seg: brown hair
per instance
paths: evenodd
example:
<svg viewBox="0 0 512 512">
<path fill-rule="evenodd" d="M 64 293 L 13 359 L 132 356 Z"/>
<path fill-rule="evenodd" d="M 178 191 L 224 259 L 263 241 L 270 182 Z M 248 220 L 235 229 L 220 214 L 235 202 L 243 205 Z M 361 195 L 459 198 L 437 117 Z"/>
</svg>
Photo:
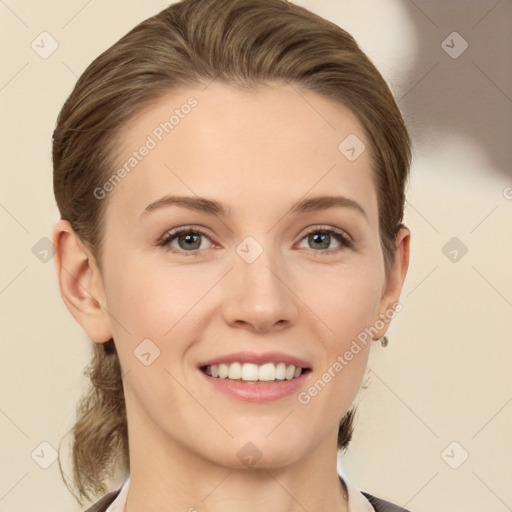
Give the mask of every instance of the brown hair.
<svg viewBox="0 0 512 512">
<path fill-rule="evenodd" d="M 97 200 L 93 191 L 102 186 L 115 169 L 120 131 L 123 125 L 163 95 L 180 88 L 209 83 L 214 80 L 228 84 L 247 87 L 267 82 L 284 81 L 327 97 L 348 107 L 362 123 L 368 141 L 378 200 L 380 238 L 387 278 L 394 260 L 396 236 L 402 224 L 406 186 L 411 156 L 410 141 L 402 116 L 389 88 L 377 69 L 359 47 L 351 35 L 336 25 L 286 0 L 183 0 L 140 23 L 93 61 L 81 76 L 59 114 L 53 137 L 54 192 L 61 217 L 69 221 L 75 232 L 89 249 L 101 269 L 104 216 L 107 199 Z M 92 383 L 78 405 L 76 422 L 72 429 L 73 480 L 79 493 L 77 501 L 107 492 L 104 484 L 117 468 L 129 473 L 128 437 L 121 370 L 113 339 L 101 344 L 93 343 L 93 356 L 86 372 Z M 352 437 L 354 412 L 352 407 L 341 420 L 338 435 L 338 448 L 345 451 Z"/>
</svg>

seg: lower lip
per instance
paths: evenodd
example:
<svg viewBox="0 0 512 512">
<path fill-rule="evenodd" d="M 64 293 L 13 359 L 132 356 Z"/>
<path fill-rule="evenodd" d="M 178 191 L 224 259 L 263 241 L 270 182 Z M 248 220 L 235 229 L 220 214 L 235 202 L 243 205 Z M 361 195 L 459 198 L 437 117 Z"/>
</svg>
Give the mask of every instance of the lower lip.
<svg viewBox="0 0 512 512">
<path fill-rule="evenodd" d="M 262 402 L 275 401 L 298 392 L 308 378 L 311 371 L 301 374 L 299 377 L 288 380 L 278 380 L 270 382 L 258 381 L 240 381 L 227 379 L 223 379 L 212 377 L 199 370 L 199 371 L 208 382 L 218 390 L 238 399 L 251 402 Z"/>
</svg>

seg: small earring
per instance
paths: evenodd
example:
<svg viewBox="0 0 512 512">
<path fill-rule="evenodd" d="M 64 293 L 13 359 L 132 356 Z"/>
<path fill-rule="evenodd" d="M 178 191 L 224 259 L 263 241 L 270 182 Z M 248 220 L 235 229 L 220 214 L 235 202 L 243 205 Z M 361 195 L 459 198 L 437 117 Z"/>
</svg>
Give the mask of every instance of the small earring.
<svg viewBox="0 0 512 512">
<path fill-rule="evenodd" d="M 368 366 L 365 371 L 364 377 L 363 377 L 362 381 L 361 386 L 363 389 L 367 389 L 371 380 L 372 374 L 373 374 L 370 368 Z"/>
<path fill-rule="evenodd" d="M 383 336 L 380 340 L 382 347 L 387 347 L 389 343 L 387 336 Z"/>
</svg>

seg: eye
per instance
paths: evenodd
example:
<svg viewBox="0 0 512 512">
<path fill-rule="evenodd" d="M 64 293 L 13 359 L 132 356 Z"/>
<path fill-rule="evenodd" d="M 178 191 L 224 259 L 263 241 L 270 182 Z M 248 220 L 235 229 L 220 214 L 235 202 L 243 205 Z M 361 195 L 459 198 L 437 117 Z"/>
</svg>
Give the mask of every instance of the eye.
<svg viewBox="0 0 512 512">
<path fill-rule="evenodd" d="M 202 243 L 202 239 L 206 239 L 211 241 L 207 233 L 197 228 L 182 228 L 168 232 L 159 240 L 158 245 L 172 252 L 189 256 L 198 256 L 199 251 L 206 248 Z M 321 249 L 316 251 L 322 254 L 331 254 L 340 251 L 340 247 L 353 248 L 353 242 L 344 231 L 333 228 L 319 228 L 317 227 L 309 231 L 301 240 L 306 240 L 313 245 L 312 249 Z M 337 248 L 329 249 L 332 239 L 336 240 L 339 245 Z M 177 242 L 177 247 L 172 243 Z"/>
<path fill-rule="evenodd" d="M 202 230 L 195 228 L 182 228 L 166 233 L 158 243 L 158 245 L 173 252 L 180 253 L 189 256 L 197 256 L 199 251 L 205 248 L 201 242 L 201 238 L 206 238 L 209 240 L 208 235 Z M 175 240 L 178 245 L 178 247 L 171 245 Z"/>
<path fill-rule="evenodd" d="M 320 249 L 320 254 L 330 254 L 335 253 L 341 250 L 339 246 L 349 248 L 353 248 L 353 241 L 341 230 L 330 228 L 314 228 L 307 233 L 302 240 L 307 240 L 307 242 L 311 243 L 313 249 Z M 338 248 L 330 249 L 328 248 L 333 238 L 339 243 Z"/>
</svg>

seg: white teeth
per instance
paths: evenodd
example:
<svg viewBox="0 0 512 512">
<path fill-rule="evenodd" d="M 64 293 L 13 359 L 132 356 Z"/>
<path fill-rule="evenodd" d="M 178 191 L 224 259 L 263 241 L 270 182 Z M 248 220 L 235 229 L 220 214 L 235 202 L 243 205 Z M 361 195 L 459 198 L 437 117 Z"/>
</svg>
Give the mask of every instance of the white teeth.
<svg viewBox="0 0 512 512">
<path fill-rule="evenodd" d="M 218 366 L 218 377 L 222 379 L 227 378 L 229 372 L 229 368 L 228 365 L 224 364 L 220 364 L 218 365 L 211 365 L 214 366 Z M 213 376 L 213 370 L 211 373 L 212 373 Z"/>
<path fill-rule="evenodd" d="M 244 363 L 241 370 L 241 378 L 246 381 L 249 380 L 258 380 L 259 376 L 259 370 L 258 365 L 249 363 Z M 231 379 L 231 375 L 230 373 L 230 377 Z"/>
<path fill-rule="evenodd" d="M 237 380 L 241 378 L 242 374 L 242 365 L 237 362 L 230 364 L 229 369 L 228 378 L 232 380 Z"/>
<path fill-rule="evenodd" d="M 275 365 L 272 363 L 268 363 L 259 367 L 259 380 L 264 381 L 274 381 L 275 379 Z"/>
<path fill-rule="evenodd" d="M 286 364 L 281 362 L 276 365 L 276 374 L 275 376 L 277 380 L 284 380 L 286 376 Z"/>
<path fill-rule="evenodd" d="M 288 380 L 299 377 L 302 374 L 303 368 L 292 365 L 287 365 L 283 362 L 259 365 L 252 363 L 243 363 L 236 362 L 229 364 L 216 364 L 206 366 L 205 373 L 213 377 L 224 379 L 250 381 L 263 381 Z"/>
</svg>

